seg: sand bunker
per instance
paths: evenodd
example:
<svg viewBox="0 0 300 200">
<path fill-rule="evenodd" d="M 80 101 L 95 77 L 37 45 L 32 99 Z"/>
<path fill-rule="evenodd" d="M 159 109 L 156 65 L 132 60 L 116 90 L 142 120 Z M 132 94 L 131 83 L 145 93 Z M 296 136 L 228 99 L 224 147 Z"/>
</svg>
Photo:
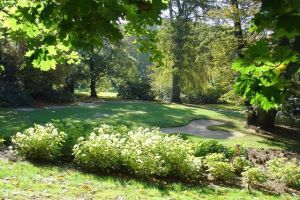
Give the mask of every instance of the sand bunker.
<svg viewBox="0 0 300 200">
<path fill-rule="evenodd" d="M 199 120 L 195 120 L 190 123 L 187 125 L 179 127 L 165 128 L 161 128 L 162 133 L 186 133 L 190 134 L 207 138 L 218 139 L 225 139 L 237 137 L 240 137 L 244 135 L 243 133 L 236 131 L 230 132 L 219 130 L 211 130 L 207 129 L 208 126 L 215 125 L 221 125 L 225 124 L 225 122 L 213 120 L 206 120 L 203 119 Z"/>
</svg>

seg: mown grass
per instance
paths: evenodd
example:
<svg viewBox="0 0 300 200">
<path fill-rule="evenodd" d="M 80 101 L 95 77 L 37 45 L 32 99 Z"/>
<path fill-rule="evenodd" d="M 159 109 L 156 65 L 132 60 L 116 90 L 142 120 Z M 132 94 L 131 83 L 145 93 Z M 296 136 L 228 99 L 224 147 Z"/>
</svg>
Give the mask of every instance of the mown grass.
<svg viewBox="0 0 300 200">
<path fill-rule="evenodd" d="M 39 166 L 26 162 L 19 162 L 13 163 L 0 158 L 0 199 L 78 199 L 122 199 L 126 200 L 137 199 L 172 199 L 185 200 L 207 199 L 218 200 L 255 199 L 298 199 L 287 194 L 279 195 L 271 194 L 255 190 L 250 192 L 240 188 L 216 186 L 190 186 L 179 183 L 147 182 L 140 180 L 135 180 L 125 177 L 101 176 L 83 173 L 69 167 Z"/>
<path fill-rule="evenodd" d="M 237 110 L 233 110 L 233 107 L 207 105 L 205 106 L 180 105 L 176 104 L 165 104 L 149 102 L 131 102 L 114 101 L 96 104 L 95 106 L 77 106 L 65 108 L 57 108 L 41 109 L 30 111 L 17 111 L 14 109 L 0 109 L 0 136 L 7 140 L 17 132 L 29 127 L 36 123 L 43 124 L 48 122 L 52 122 L 63 128 L 65 132 L 78 136 L 85 136 L 91 132 L 96 127 L 103 123 L 111 125 L 124 124 L 132 128 L 136 128 L 141 126 L 146 127 L 173 127 L 185 125 L 194 119 L 211 119 L 225 121 L 225 125 L 207 127 L 215 130 L 236 131 L 243 132 L 245 136 L 235 138 L 221 139 L 219 140 L 222 144 L 227 145 L 242 144 L 248 147 L 261 148 L 269 148 L 294 150 L 300 146 L 298 141 L 283 139 L 276 137 L 255 135 L 245 128 L 245 124 L 243 114 Z M 201 137 L 184 134 L 183 137 L 195 142 L 203 140 Z M 74 128 L 69 129 L 70 125 Z"/>
<path fill-rule="evenodd" d="M 242 188 L 217 186 L 193 186 L 180 183 L 168 183 L 153 181 L 145 181 L 116 176 L 102 176 L 83 173 L 70 166 L 37 166 L 31 163 L 19 161 L 11 162 L 0 157 L 0 198 L 7 199 L 127 199 L 232 199 L 298 199 L 287 194 L 281 195 L 276 195 L 254 190 L 250 192 Z M 294 150 L 299 143 L 282 139 L 255 135 L 251 134 L 244 126 L 244 118 L 241 112 L 235 112 L 233 107 L 219 106 L 194 106 L 145 102 L 120 102 L 116 101 L 97 104 L 96 106 L 40 109 L 31 111 L 17 111 L 13 109 L 0 109 L 0 136 L 8 139 L 17 132 L 31 126 L 35 123 L 42 123 L 52 122 L 68 133 L 77 136 L 84 136 L 90 133 L 94 127 L 104 123 L 112 125 L 125 124 L 131 128 L 135 128 L 140 126 L 149 127 L 155 126 L 164 127 L 180 126 L 187 124 L 194 119 L 212 119 L 224 121 L 225 125 L 208 127 L 215 130 L 238 131 L 245 133 L 245 137 L 218 140 L 225 145 L 243 144 L 249 147 L 262 148 L 280 148 Z M 181 136 L 196 143 L 206 139 L 186 134 Z"/>
</svg>

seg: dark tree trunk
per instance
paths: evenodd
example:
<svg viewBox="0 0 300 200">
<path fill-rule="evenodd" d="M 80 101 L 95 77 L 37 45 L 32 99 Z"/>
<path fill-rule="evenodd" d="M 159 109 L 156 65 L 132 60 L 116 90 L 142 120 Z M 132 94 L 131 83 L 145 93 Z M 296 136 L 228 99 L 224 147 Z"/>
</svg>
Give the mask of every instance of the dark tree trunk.
<svg viewBox="0 0 300 200">
<path fill-rule="evenodd" d="M 250 110 L 248 106 L 247 124 L 248 125 L 253 125 L 259 127 L 263 128 L 261 129 L 266 129 L 273 128 L 275 125 L 275 119 L 277 112 L 277 110 L 273 109 L 266 111 L 262 109 L 253 109 L 253 107 L 249 107 L 251 108 Z"/>
<path fill-rule="evenodd" d="M 174 73 L 173 74 L 172 92 L 172 95 L 171 102 L 178 103 L 182 103 L 180 95 L 181 91 L 180 86 L 180 76 L 178 74 Z"/>
<path fill-rule="evenodd" d="M 70 77 L 68 79 L 67 77 L 66 84 L 66 90 L 72 94 L 74 94 L 75 88 L 75 82 L 74 78 Z"/>
<path fill-rule="evenodd" d="M 257 117 L 257 115 L 254 109 L 251 105 L 249 101 L 247 100 L 246 99 L 245 104 L 247 111 L 247 116 L 246 121 L 247 125 L 255 125 Z"/>
<path fill-rule="evenodd" d="M 235 35 L 238 41 L 237 54 L 238 57 L 242 57 L 242 50 L 244 47 L 244 43 L 242 27 L 239 12 L 238 12 L 236 18 L 232 21 L 234 21 Z M 231 5 L 237 9 L 235 10 L 239 11 L 239 9 L 238 0 L 231 0 Z"/>
<path fill-rule="evenodd" d="M 90 97 L 97 97 L 96 86 L 96 79 L 95 64 L 93 59 L 92 56 L 91 56 L 89 64 L 90 70 Z"/>
<path fill-rule="evenodd" d="M 271 110 L 267 111 L 260 109 L 257 112 L 256 126 L 258 126 L 264 129 L 273 128 L 275 124 L 275 119 L 277 112 L 277 110 Z"/>
<path fill-rule="evenodd" d="M 96 86 L 96 81 L 95 80 L 91 78 L 90 85 L 90 97 L 97 97 Z"/>
</svg>

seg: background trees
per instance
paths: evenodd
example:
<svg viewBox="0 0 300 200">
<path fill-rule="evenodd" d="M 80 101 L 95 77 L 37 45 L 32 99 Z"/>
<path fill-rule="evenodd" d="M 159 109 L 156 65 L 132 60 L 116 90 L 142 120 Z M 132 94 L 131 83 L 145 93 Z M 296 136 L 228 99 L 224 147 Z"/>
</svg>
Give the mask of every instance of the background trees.
<svg viewBox="0 0 300 200">
<path fill-rule="evenodd" d="M 74 92 L 80 85 L 90 89 L 90 97 L 97 97 L 97 88 L 117 90 L 130 94 L 135 90 L 147 91 L 145 96 L 155 94 L 156 99 L 168 100 L 178 103 L 224 103 L 246 104 L 248 108 L 248 124 L 272 127 L 277 111 L 283 108 L 292 107 L 287 105 L 288 99 L 297 99 L 299 95 L 299 25 L 291 21 L 298 20 L 299 8 L 298 1 L 279 1 L 274 4 L 267 0 L 231 0 L 201 1 L 189 0 L 185 1 L 173 0 L 166 2 L 161 0 L 143 1 L 107 1 L 83 0 L 37 1 L 9 0 L 0 2 L 0 43 L 0 60 L 1 104 L 7 104 L 11 98 L 5 98 L 10 91 L 10 96 L 18 97 L 20 104 L 29 103 L 29 99 L 55 101 L 69 101 L 73 99 Z M 234 61 L 234 69 L 231 67 Z"/>
</svg>

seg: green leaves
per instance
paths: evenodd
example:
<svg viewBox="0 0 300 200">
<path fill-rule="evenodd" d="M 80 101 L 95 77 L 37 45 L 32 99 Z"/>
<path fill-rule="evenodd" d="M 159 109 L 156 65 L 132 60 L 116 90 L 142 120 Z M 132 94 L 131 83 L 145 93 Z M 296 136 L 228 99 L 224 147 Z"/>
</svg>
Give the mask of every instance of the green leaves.
<svg viewBox="0 0 300 200">
<path fill-rule="evenodd" d="M 70 47 L 67 46 L 61 43 L 57 43 L 59 44 L 51 45 L 45 45 L 38 48 L 33 47 L 31 51 L 30 49 L 25 55 L 27 58 L 27 62 L 31 62 L 34 68 L 39 68 L 43 71 L 47 71 L 51 69 L 55 69 L 58 63 L 59 64 L 60 63 L 77 64 L 80 60 L 78 53 L 74 51 L 70 51 Z"/>
<path fill-rule="evenodd" d="M 242 60 L 241 58 L 236 60 L 233 65 L 233 69 L 237 71 L 240 75 L 237 79 L 235 86 L 235 91 L 246 99 L 248 99 L 252 105 L 259 106 L 265 110 L 269 110 L 273 108 L 277 108 L 284 101 L 285 90 L 289 84 L 288 80 L 286 80 L 284 75 L 287 70 L 289 63 L 297 61 L 297 54 L 289 49 L 288 47 L 280 46 L 273 48 L 269 47 L 265 41 L 259 41 L 254 45 L 250 46 L 245 52 L 245 56 Z"/>
<path fill-rule="evenodd" d="M 11 0 L 0 4 L 4 8 L 0 12 L 1 27 L 5 27 L 10 38 L 19 41 L 23 41 L 28 44 L 29 51 L 26 55 L 34 67 L 44 70 L 54 69 L 57 64 L 62 64 L 65 62 L 72 63 L 76 63 L 77 57 L 71 50 L 82 49 L 89 50 L 95 48 L 100 48 L 103 44 L 103 40 L 107 39 L 114 42 L 122 39 L 124 34 L 123 30 L 130 30 L 136 34 L 144 34 L 144 29 L 149 25 L 153 25 L 160 22 L 159 14 L 166 6 L 167 2 L 161 0 L 143 1 L 113 0 L 109 1 L 87 0 L 65 0 L 43 1 L 42 0 L 30 1 L 21 0 L 17 1 Z M 126 21 L 126 23 L 122 23 L 122 19 Z M 68 47 L 61 46 L 63 44 Z"/>
</svg>

